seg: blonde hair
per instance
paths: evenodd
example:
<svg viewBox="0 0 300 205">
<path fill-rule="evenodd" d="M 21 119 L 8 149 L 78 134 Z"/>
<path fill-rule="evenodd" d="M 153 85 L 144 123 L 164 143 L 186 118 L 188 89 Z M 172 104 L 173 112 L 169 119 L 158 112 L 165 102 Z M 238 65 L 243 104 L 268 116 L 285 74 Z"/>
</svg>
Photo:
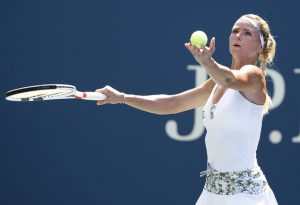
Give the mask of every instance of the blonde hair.
<svg viewBox="0 0 300 205">
<path fill-rule="evenodd" d="M 260 67 L 264 73 L 265 76 L 266 74 L 266 69 L 273 64 L 273 60 L 275 55 L 276 49 L 276 42 L 271 32 L 270 28 L 268 24 L 264 19 L 257 15 L 253 14 L 246 14 L 240 18 L 245 17 L 253 19 L 257 24 L 259 27 L 259 31 L 262 35 L 264 40 L 264 44 L 262 48 L 262 50 L 258 57 L 259 68 Z M 268 114 L 269 106 L 272 102 L 270 97 L 268 93 L 267 92 L 266 100 L 263 111 L 264 114 Z"/>
</svg>

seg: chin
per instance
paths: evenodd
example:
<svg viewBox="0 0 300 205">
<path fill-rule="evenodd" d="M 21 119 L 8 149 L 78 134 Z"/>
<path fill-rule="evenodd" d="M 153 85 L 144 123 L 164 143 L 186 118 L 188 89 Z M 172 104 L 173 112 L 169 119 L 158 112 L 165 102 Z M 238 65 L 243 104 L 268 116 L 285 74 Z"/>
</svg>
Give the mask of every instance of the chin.
<svg viewBox="0 0 300 205">
<path fill-rule="evenodd" d="M 230 52 L 233 57 L 237 57 L 241 55 L 241 48 L 239 47 L 231 47 L 230 50 Z"/>
</svg>

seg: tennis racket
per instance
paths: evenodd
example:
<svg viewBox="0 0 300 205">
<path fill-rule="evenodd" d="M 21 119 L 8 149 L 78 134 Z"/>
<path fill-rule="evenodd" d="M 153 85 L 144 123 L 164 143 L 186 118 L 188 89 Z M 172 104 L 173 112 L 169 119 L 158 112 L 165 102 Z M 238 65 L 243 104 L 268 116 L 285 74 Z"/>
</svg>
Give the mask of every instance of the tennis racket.
<svg viewBox="0 0 300 205">
<path fill-rule="evenodd" d="M 63 84 L 45 84 L 41 85 L 37 85 L 26 87 L 24 87 L 12 90 L 6 92 L 6 100 L 13 101 L 37 101 L 50 100 L 69 99 L 73 99 L 92 100 L 96 101 L 100 100 L 103 100 L 107 97 L 104 94 L 96 92 L 83 92 L 77 91 L 75 86 L 71 85 Z"/>
</svg>

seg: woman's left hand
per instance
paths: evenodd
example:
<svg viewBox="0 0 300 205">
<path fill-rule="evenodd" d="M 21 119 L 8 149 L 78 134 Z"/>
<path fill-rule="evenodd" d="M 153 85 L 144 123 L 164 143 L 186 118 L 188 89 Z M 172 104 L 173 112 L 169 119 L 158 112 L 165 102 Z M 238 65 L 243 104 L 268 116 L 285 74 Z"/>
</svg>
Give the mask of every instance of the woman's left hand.
<svg viewBox="0 0 300 205">
<path fill-rule="evenodd" d="M 194 46 L 189 42 L 190 43 L 185 43 L 185 47 L 189 50 L 194 57 L 197 62 L 203 65 L 210 60 L 215 50 L 215 37 L 213 37 L 210 42 L 210 47 L 205 46 L 204 48 L 198 48 Z"/>
</svg>

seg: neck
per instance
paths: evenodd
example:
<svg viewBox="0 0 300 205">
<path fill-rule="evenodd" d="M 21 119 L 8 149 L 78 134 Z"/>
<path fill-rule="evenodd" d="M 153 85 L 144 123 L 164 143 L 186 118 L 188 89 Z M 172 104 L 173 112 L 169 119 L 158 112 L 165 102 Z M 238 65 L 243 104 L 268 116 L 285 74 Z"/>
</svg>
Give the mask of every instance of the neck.
<svg viewBox="0 0 300 205">
<path fill-rule="evenodd" d="M 257 63 L 257 61 L 255 60 L 239 60 L 232 58 L 232 62 L 231 69 L 234 70 L 238 70 L 244 66 L 247 65 L 256 65 Z"/>
</svg>

